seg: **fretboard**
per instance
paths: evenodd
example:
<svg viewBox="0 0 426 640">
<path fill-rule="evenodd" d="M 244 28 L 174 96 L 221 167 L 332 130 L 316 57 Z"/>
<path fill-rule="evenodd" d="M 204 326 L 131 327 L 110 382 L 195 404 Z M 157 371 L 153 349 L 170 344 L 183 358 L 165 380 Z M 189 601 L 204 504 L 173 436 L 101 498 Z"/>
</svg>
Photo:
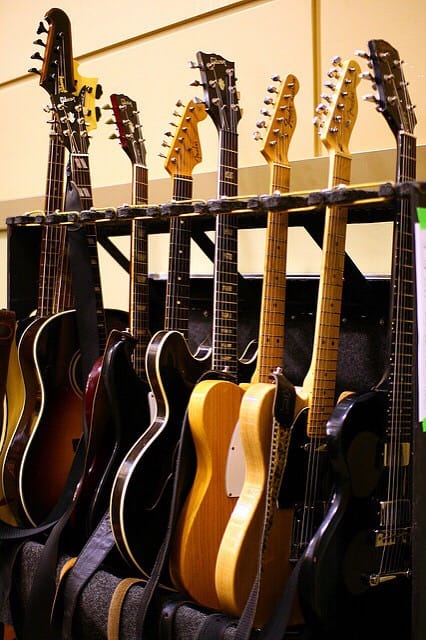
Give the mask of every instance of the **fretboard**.
<svg viewBox="0 0 426 640">
<path fill-rule="evenodd" d="M 132 164 L 132 201 L 134 205 L 147 204 L 148 180 L 148 171 L 147 167 L 142 165 L 136 164 Z"/>
<path fill-rule="evenodd" d="M 147 346 L 150 339 L 149 326 L 149 295 L 148 272 L 148 236 L 145 224 L 143 218 L 137 218 L 132 221 L 131 247 L 130 302 L 131 331 L 137 341 L 133 354 L 133 364 L 136 374 L 140 377 L 144 377 L 145 367 L 145 355 Z"/>
<path fill-rule="evenodd" d="M 170 236 L 169 253 L 168 274 L 166 292 L 165 321 L 164 326 L 165 330 L 171 330 L 180 331 L 186 338 L 188 333 L 190 293 L 190 258 L 191 224 L 189 218 L 171 217 L 170 222 Z M 173 183 L 173 197 L 175 201 L 192 199 L 192 176 L 174 174 Z"/>
<path fill-rule="evenodd" d="M 277 366 L 282 366 L 284 341 L 286 282 L 287 243 L 288 231 L 288 213 L 284 211 L 268 212 L 265 248 L 265 254 L 262 299 L 259 331 L 257 365 L 256 370 L 252 378 L 252 382 L 271 382 L 271 373 Z M 289 192 L 290 167 L 273 163 L 271 174 L 271 192 L 277 191 L 284 193 Z"/>
<path fill-rule="evenodd" d="M 389 407 L 387 435 L 391 440 L 396 438 L 407 441 L 411 438 L 413 419 L 413 377 L 414 355 L 414 296 L 413 273 L 414 269 L 413 258 L 413 236 L 409 201 L 403 198 L 394 225 L 393 248 L 392 283 L 390 342 L 388 388 L 389 398 Z M 416 140 L 413 135 L 401 132 L 398 142 L 398 165 L 397 182 L 416 180 Z"/>
<path fill-rule="evenodd" d="M 72 181 L 77 189 L 81 206 L 81 210 L 88 210 L 93 206 L 92 189 L 91 184 L 89 162 L 89 157 L 87 152 L 76 153 L 72 152 L 70 156 L 71 170 Z"/>
<path fill-rule="evenodd" d="M 347 207 L 326 207 L 325 222 L 320 279 L 319 284 L 313 350 L 311 365 L 303 385 L 309 394 L 309 408 L 307 424 L 307 432 L 310 438 L 326 438 L 326 425 L 335 405 L 337 366 L 341 311 L 347 218 Z M 351 157 L 333 152 L 330 155 L 330 170 L 329 188 L 342 184 L 349 184 Z"/>
<path fill-rule="evenodd" d="M 237 379 L 238 337 L 237 333 L 238 315 L 238 272 L 237 268 L 238 250 L 238 228 L 236 216 L 231 214 L 219 214 L 216 219 L 215 236 L 214 283 L 213 318 L 212 357 L 212 369 L 221 372 L 225 370 L 235 379 Z M 221 131 L 219 136 L 220 144 L 218 188 L 218 197 L 226 196 L 232 197 L 237 195 L 238 185 L 238 160 L 237 155 L 238 151 L 237 134 L 226 131 Z"/>
<path fill-rule="evenodd" d="M 67 300 L 64 273 L 64 256 L 66 245 L 66 229 L 58 225 L 45 224 L 42 228 L 41 248 L 40 253 L 38 298 L 37 313 L 38 317 L 44 317 L 63 310 Z M 64 185 L 64 164 L 65 148 L 56 130 L 55 124 L 53 124 L 49 139 L 49 152 L 45 199 L 45 213 L 48 215 L 63 209 Z M 69 277 L 67 290 L 70 294 Z"/>
</svg>

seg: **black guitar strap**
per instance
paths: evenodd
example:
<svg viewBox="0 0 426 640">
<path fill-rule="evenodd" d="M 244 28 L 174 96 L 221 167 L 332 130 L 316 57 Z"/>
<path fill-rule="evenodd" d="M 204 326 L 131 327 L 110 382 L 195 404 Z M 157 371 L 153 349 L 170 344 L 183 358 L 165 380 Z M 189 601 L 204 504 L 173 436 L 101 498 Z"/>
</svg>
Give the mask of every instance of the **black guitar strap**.
<svg viewBox="0 0 426 640">
<path fill-rule="evenodd" d="M 207 616 L 198 630 L 195 640 L 223 640 L 226 631 L 230 628 L 236 626 L 236 619 L 231 619 L 226 615 L 217 611 Z"/>
<path fill-rule="evenodd" d="M 100 354 L 100 346 L 96 312 L 96 298 L 92 275 L 87 236 L 83 225 L 70 225 L 67 230 L 74 299 L 75 299 L 76 314 L 82 366 L 82 381 L 86 381 L 94 365 Z"/>
<path fill-rule="evenodd" d="M 148 610 L 154 594 L 160 582 L 160 580 L 169 552 L 172 536 L 178 515 L 184 499 L 184 490 L 185 480 L 182 468 L 182 462 L 185 458 L 185 455 L 192 443 L 190 435 L 190 431 L 188 419 L 188 407 L 183 418 L 182 426 L 175 463 L 173 488 L 168 523 L 166 533 L 159 550 L 150 576 L 145 586 L 139 606 L 138 615 L 136 621 L 136 638 L 143 638 L 143 632 Z"/>
<path fill-rule="evenodd" d="M 100 566 L 114 546 L 115 542 L 110 523 L 109 511 L 107 511 L 79 554 L 74 565 L 67 573 L 55 600 L 55 604 L 52 616 L 56 626 L 62 623 L 61 640 L 72 640 L 72 625 L 80 594 L 89 580 Z M 59 611 L 59 603 L 62 599 L 61 611 Z M 62 589 L 62 598 L 60 592 Z"/>
</svg>

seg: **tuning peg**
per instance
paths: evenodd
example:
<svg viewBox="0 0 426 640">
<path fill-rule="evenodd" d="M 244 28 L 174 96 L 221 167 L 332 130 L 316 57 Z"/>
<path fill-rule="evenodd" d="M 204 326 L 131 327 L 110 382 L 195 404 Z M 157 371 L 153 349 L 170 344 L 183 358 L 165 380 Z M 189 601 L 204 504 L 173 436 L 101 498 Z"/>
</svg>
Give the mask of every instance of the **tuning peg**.
<svg viewBox="0 0 426 640">
<path fill-rule="evenodd" d="M 380 101 L 374 94 L 367 94 L 363 96 L 362 95 L 362 99 L 366 101 L 372 102 L 379 105 Z"/>
<path fill-rule="evenodd" d="M 117 139 L 120 137 L 115 133 L 114 133 L 110 135 L 109 138 L 110 139 L 112 140 Z"/>
<path fill-rule="evenodd" d="M 369 53 L 363 50 L 355 50 L 354 55 L 356 55 L 362 58 L 369 60 L 371 59 Z"/>
<path fill-rule="evenodd" d="M 96 99 L 100 99 L 103 94 L 103 90 L 102 85 L 98 84 L 96 86 L 95 97 Z"/>
<path fill-rule="evenodd" d="M 261 119 L 256 122 L 256 126 L 259 128 L 266 128 L 267 125 L 266 124 L 265 120 Z"/>
<path fill-rule="evenodd" d="M 365 79 L 370 81 L 374 81 L 375 79 L 373 75 L 369 72 L 370 71 L 360 72 L 359 77 L 361 79 Z"/>
<path fill-rule="evenodd" d="M 322 113 L 327 114 L 329 109 L 327 105 L 323 103 L 320 103 L 316 108 L 316 113 Z"/>
<path fill-rule="evenodd" d="M 29 68 L 28 71 L 29 73 L 33 73 L 39 75 L 41 75 L 41 71 L 36 68 Z"/>
<path fill-rule="evenodd" d="M 262 108 L 260 111 L 261 114 L 268 117 L 271 117 L 271 113 L 266 108 Z"/>
<path fill-rule="evenodd" d="M 320 96 L 321 98 L 325 100 L 329 103 L 331 102 L 331 98 L 328 94 L 322 93 Z"/>
<path fill-rule="evenodd" d="M 105 124 L 110 125 L 116 124 L 116 122 L 113 118 L 109 118 L 105 123 Z"/>
<path fill-rule="evenodd" d="M 173 134 L 169 131 L 168 131 L 163 134 L 168 137 L 173 137 Z"/>
<path fill-rule="evenodd" d="M 112 106 L 111 105 L 107 103 L 108 104 L 103 105 L 101 108 L 104 110 L 112 110 Z"/>
<path fill-rule="evenodd" d="M 202 83 L 198 80 L 197 79 L 193 81 L 190 84 L 190 86 L 201 86 Z"/>
<path fill-rule="evenodd" d="M 36 32 L 38 34 L 44 33 L 48 33 L 48 31 L 45 26 L 44 23 L 40 21 L 39 25 Z"/>
<path fill-rule="evenodd" d="M 101 111 L 99 107 L 97 105 L 95 108 L 95 113 L 96 121 L 99 121 L 101 117 Z"/>
<path fill-rule="evenodd" d="M 162 141 L 162 146 L 168 148 L 170 148 L 171 144 L 170 146 L 166 141 Z"/>
<path fill-rule="evenodd" d="M 319 116 L 315 116 L 312 121 L 314 126 L 318 128 L 324 127 L 323 126 L 324 124 L 322 120 Z"/>
<path fill-rule="evenodd" d="M 184 105 L 183 103 L 179 98 L 175 104 L 175 106 L 179 108 L 179 107 L 183 107 Z"/>
<path fill-rule="evenodd" d="M 158 152 L 158 156 L 162 158 L 166 158 L 168 157 L 164 154 L 160 152 L 159 154 Z"/>
<path fill-rule="evenodd" d="M 340 72 L 340 70 L 336 67 L 331 67 L 327 73 L 328 77 L 332 78 L 334 77 L 338 77 Z"/>
<path fill-rule="evenodd" d="M 324 81 L 324 86 L 332 90 L 333 92 L 336 88 L 336 84 L 334 82 L 330 81 L 326 81 L 325 83 Z"/>
<path fill-rule="evenodd" d="M 43 61 L 43 58 L 39 52 L 34 52 L 30 57 L 31 59 L 35 59 Z"/>
<path fill-rule="evenodd" d="M 273 85 L 272 85 L 268 87 L 267 90 L 270 93 L 278 93 L 278 92 L 277 88 Z"/>
<path fill-rule="evenodd" d="M 46 45 L 43 40 L 42 40 L 39 38 L 34 41 L 33 40 L 33 44 L 39 46 L 46 47 Z"/>
<path fill-rule="evenodd" d="M 269 105 L 273 105 L 274 103 L 274 101 L 272 97 L 265 97 L 264 101 L 263 99 L 264 104 Z"/>
<path fill-rule="evenodd" d="M 175 111 L 177 110 L 173 111 L 172 115 L 175 117 L 180 117 L 181 114 L 177 111 Z"/>
<path fill-rule="evenodd" d="M 196 63 L 192 61 L 189 61 L 188 64 L 191 69 L 199 69 L 200 67 L 201 66 Z"/>
<path fill-rule="evenodd" d="M 263 138 L 258 130 L 252 133 L 254 140 L 257 141 L 263 140 Z"/>
<path fill-rule="evenodd" d="M 168 124 L 172 126 L 177 127 L 178 125 L 172 121 L 168 123 Z"/>
<path fill-rule="evenodd" d="M 342 60 L 340 56 L 334 56 L 331 60 L 331 64 L 341 66 Z"/>
<path fill-rule="evenodd" d="M 279 74 L 273 74 L 271 77 L 272 80 L 277 82 L 281 82 L 281 78 Z"/>
</svg>

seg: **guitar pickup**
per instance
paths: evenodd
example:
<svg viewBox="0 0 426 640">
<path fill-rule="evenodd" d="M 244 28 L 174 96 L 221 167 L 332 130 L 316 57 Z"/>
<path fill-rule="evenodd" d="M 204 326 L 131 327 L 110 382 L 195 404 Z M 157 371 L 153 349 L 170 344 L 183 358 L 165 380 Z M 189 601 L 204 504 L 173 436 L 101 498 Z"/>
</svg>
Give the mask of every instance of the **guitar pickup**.
<svg viewBox="0 0 426 640">
<path fill-rule="evenodd" d="M 385 443 L 384 448 L 384 467 L 396 466 L 407 467 L 410 463 L 410 454 L 411 450 L 409 442 L 403 442 L 399 444 L 399 448 L 395 451 L 395 445 L 390 446 L 389 443 Z"/>
</svg>

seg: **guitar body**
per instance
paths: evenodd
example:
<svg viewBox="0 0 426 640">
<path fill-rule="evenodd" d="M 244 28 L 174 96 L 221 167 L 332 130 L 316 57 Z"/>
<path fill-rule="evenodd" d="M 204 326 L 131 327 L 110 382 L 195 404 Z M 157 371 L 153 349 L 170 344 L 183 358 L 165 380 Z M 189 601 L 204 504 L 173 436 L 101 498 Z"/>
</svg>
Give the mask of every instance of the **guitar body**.
<svg viewBox="0 0 426 640">
<path fill-rule="evenodd" d="M 4 446 L 7 430 L 7 424 L 4 419 L 8 416 L 5 412 L 5 400 L 11 351 L 15 335 L 15 325 L 16 317 L 14 312 L 3 309 L 0 312 L 0 423 L 1 427 L 0 438 L 0 453 Z"/>
<path fill-rule="evenodd" d="M 325 518 L 312 539 L 306 551 L 299 578 L 299 594 L 304 614 L 311 627 L 329 633 L 347 627 L 369 629 L 367 637 L 377 637 L 377 632 L 389 624 L 386 620 L 393 619 L 390 638 L 405 637 L 410 617 L 408 608 L 405 620 L 398 622 L 403 616 L 388 616 L 386 612 L 393 601 L 396 608 L 409 606 L 409 581 L 404 577 L 386 582 L 375 588 L 369 582 L 369 577 L 379 574 L 381 562 L 391 570 L 402 570 L 409 565 L 410 548 L 407 540 L 398 545 L 375 544 L 375 536 L 381 536 L 380 501 L 386 501 L 383 461 L 384 428 L 387 403 L 385 392 L 373 391 L 360 395 L 347 397 L 337 405 L 327 425 L 329 455 L 335 479 L 333 499 Z"/>
<path fill-rule="evenodd" d="M 37 525 L 46 517 L 62 492 L 72 463 L 77 445 L 83 432 L 83 397 L 80 367 L 79 341 L 75 310 L 69 310 L 32 323 L 23 334 L 19 345 L 20 363 L 23 375 L 26 396 L 23 410 L 8 449 L 3 470 L 3 480 L 6 497 L 18 521 L 23 524 Z M 125 314 L 119 312 L 109 312 L 111 325 L 125 326 Z"/>
<path fill-rule="evenodd" d="M 119 465 L 124 457 L 149 423 L 150 413 L 148 398 L 149 388 L 147 381 L 140 378 L 134 370 L 131 357 L 135 344 L 134 338 L 126 331 L 111 330 L 103 357 L 99 358 L 92 369 L 86 386 L 85 401 L 86 420 L 88 427 L 88 438 L 85 470 L 77 488 L 77 502 L 73 518 L 73 529 L 87 537 L 93 531 L 100 519 L 108 508 L 112 484 Z"/>
<path fill-rule="evenodd" d="M 156 404 L 156 417 L 149 427 L 134 444 L 118 469 L 111 496 L 111 521 L 118 548 L 126 560 L 145 575 L 149 576 L 166 532 L 172 497 L 175 460 L 189 398 L 195 384 L 208 368 L 209 360 L 198 360 L 193 357 L 182 334 L 176 331 L 159 331 L 151 338 L 146 357 L 146 370 Z M 193 476 L 193 451 L 189 446 L 188 454 L 184 456 L 182 476 L 183 480 L 182 493 L 186 493 Z M 170 581 L 168 576 L 163 576 L 165 582 Z"/>
<path fill-rule="evenodd" d="M 190 399 L 188 409 L 189 422 L 196 452 L 197 466 L 194 481 L 179 517 L 170 562 L 171 575 L 175 584 L 183 589 L 194 599 L 205 606 L 219 608 L 214 581 L 216 559 L 223 533 L 235 504 L 236 499 L 228 496 L 225 480 L 227 460 L 230 442 L 236 425 L 238 421 L 241 402 L 244 392 L 242 388 L 232 382 L 224 380 L 203 380 L 196 385 Z"/>
<path fill-rule="evenodd" d="M 265 520 L 265 502 L 268 486 L 268 475 L 270 467 L 272 426 L 276 388 L 273 384 L 259 383 L 250 386 L 243 397 L 240 414 L 241 439 L 243 444 L 246 469 L 244 484 L 221 541 L 216 563 L 215 578 L 216 589 L 221 609 L 234 616 L 239 617 L 244 609 L 256 576 L 259 562 L 260 540 Z M 291 536 L 293 513 L 292 509 L 279 509 L 273 504 L 272 523 L 266 535 L 266 543 L 262 560 L 263 569 L 255 621 L 255 626 L 262 626 L 270 615 L 277 599 L 288 579 L 292 570 L 288 552 Z M 289 624 L 302 623 L 299 613 L 295 610 Z"/>
</svg>

